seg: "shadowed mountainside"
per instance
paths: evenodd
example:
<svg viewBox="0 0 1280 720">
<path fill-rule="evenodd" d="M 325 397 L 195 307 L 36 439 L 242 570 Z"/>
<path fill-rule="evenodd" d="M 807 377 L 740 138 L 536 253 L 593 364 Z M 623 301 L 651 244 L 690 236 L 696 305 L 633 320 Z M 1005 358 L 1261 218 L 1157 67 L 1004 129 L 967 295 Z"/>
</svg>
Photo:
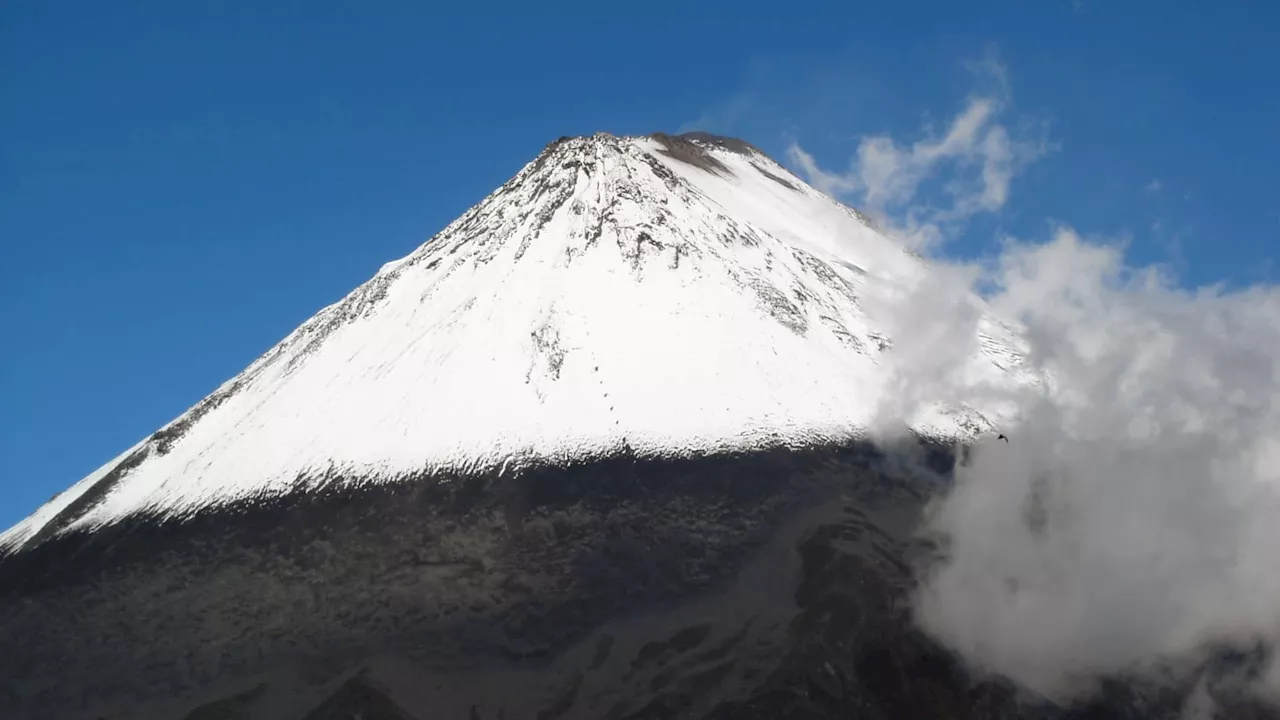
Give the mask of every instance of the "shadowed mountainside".
<svg viewBox="0 0 1280 720">
<path fill-rule="evenodd" d="M 1027 699 L 999 680 L 971 676 L 959 661 L 911 625 L 908 600 L 915 566 L 932 548 L 910 532 L 924 500 L 947 482 L 945 475 L 892 462 L 896 457 L 860 444 L 670 460 L 624 456 L 562 468 L 545 467 L 516 477 L 406 478 L 400 482 L 242 505 L 180 521 L 138 518 L 89 534 L 68 534 L 0 560 L 0 636 L 7 638 L 0 662 L 0 695 L 14 718 L 336 718 L 511 720 L 701 718 L 1177 718 L 1184 694 L 1147 692 L 1119 682 L 1101 704 L 1069 711 Z M 932 465 L 945 470 L 949 453 L 933 446 Z"/>
</svg>

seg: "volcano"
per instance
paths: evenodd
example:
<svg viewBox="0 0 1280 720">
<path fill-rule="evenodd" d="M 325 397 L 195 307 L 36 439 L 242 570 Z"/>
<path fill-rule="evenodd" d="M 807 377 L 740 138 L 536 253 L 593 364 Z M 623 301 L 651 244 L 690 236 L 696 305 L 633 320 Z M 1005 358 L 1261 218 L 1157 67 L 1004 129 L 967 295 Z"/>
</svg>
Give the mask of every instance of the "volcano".
<svg viewBox="0 0 1280 720">
<path fill-rule="evenodd" d="M 997 678 L 979 678 L 910 623 L 913 566 L 936 548 L 911 532 L 924 502 L 948 483 L 952 449 L 1000 426 L 999 409 L 931 403 L 908 416 L 894 446 L 871 440 L 886 398 L 896 391 L 886 312 L 899 292 L 927 281 L 930 266 L 856 211 L 819 192 L 747 142 L 700 133 L 621 137 L 605 134 L 555 140 L 506 183 L 426 242 L 308 321 L 212 394 L 0 535 L 0 694 L 9 716 L 39 718 L 309 718 L 519 720 L 681 718 L 1062 718 Z M 993 384 L 1030 382 L 1015 326 L 988 317 L 967 371 Z M 1089 717 L 1153 717 L 1125 685 Z"/>
<path fill-rule="evenodd" d="M 185 517 L 212 508 L 355 483 L 385 483 L 417 473 L 519 473 L 522 468 L 633 452 L 648 457 L 687 457 L 716 452 L 843 441 L 863 433 L 884 387 L 881 354 L 890 341 L 864 309 L 863 295 L 883 295 L 926 272 L 922 262 L 871 228 L 861 215 L 817 192 L 746 143 L 702 137 L 628 138 L 601 135 L 556 141 L 504 185 L 409 256 L 390 263 L 340 302 L 324 309 L 210 396 L 0 537 L 0 548 L 15 549 L 62 532 L 101 527 L 132 516 Z M 939 436 L 973 433 L 988 423 L 970 408 L 919 417 L 921 430 Z M 992 342 L 991 372 L 1013 343 Z"/>
</svg>

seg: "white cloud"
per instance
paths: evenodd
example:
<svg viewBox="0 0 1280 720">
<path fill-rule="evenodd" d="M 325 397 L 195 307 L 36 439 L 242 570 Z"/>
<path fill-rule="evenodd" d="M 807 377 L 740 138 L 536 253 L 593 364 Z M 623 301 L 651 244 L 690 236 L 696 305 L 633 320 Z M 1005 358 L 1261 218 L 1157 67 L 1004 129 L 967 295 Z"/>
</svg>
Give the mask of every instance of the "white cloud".
<svg viewBox="0 0 1280 720">
<path fill-rule="evenodd" d="M 997 212 L 1008 201 L 1011 179 L 1026 166 L 1050 150 L 1050 145 L 1040 128 L 1016 134 L 999 119 L 1008 107 L 1008 84 L 1005 68 L 991 58 L 969 66 L 990 90 L 970 96 L 941 137 L 928 132 L 923 139 L 904 145 L 885 135 L 863 137 L 845 173 L 827 172 L 796 141 L 789 144 L 788 157 L 816 188 L 837 196 L 851 196 L 855 204 L 875 216 L 888 219 L 887 228 L 914 245 L 927 247 L 952 229 L 980 212 Z M 949 172 L 950 176 L 943 185 L 946 202 L 941 207 L 918 198 L 922 183 Z"/>
<path fill-rule="evenodd" d="M 1162 182 L 1158 179 L 1153 179 L 1144 186 L 1144 191 L 1150 194 L 1154 194 L 1158 193 L 1162 190 L 1163 186 Z"/>
<path fill-rule="evenodd" d="M 1280 287 L 1266 283 L 1230 292 L 1219 286 L 1183 288 L 1167 267 L 1127 265 L 1123 243 L 1085 238 L 1068 226 L 1056 226 L 1044 242 L 1005 239 L 995 256 L 977 264 L 931 258 L 933 273 L 879 310 L 888 314 L 892 382 L 879 410 L 886 428 L 938 401 L 1011 409 L 1014 420 L 1001 428 L 1012 442 L 982 441 L 957 471 L 954 488 L 931 507 L 923 529 L 943 540 L 941 557 L 924 573 L 915 604 L 919 623 L 977 667 L 1004 675 L 1063 701 L 1091 691 L 1099 677 L 1129 672 L 1163 677 L 1196 668 L 1219 644 L 1280 644 L 1280 329 Z M 971 97 L 942 133 L 906 145 L 884 135 L 863 139 L 846 173 L 830 173 L 797 144 L 790 150 L 791 161 L 827 192 L 852 196 L 889 216 L 904 239 L 934 248 L 944 246 L 973 214 L 1001 209 L 1019 170 L 1048 149 L 1042 134 L 1018 135 L 1000 120 L 1008 87 L 1002 70 L 987 69 L 998 90 Z M 1026 369 L 1044 381 L 1015 388 L 983 382 L 964 370 L 985 315 L 1016 323 L 1029 346 Z M 1204 676 L 1183 712 L 1188 719 L 1212 713 L 1211 684 Z M 1253 689 L 1280 699 L 1279 659 L 1260 671 Z M 950 203 L 941 207 L 920 198 L 923 182 L 941 178 Z"/>
<path fill-rule="evenodd" d="M 980 444 L 927 525 L 947 540 L 946 559 L 925 576 L 917 605 L 921 624 L 979 667 L 1007 675 L 1041 692 L 1064 699 L 1088 690 L 1099 675 L 1199 661 L 1208 643 L 1280 639 L 1280 524 L 1280 335 L 1280 289 L 1266 285 L 1228 293 L 1216 287 L 1182 290 L 1159 268 L 1130 268 L 1116 245 L 1088 242 L 1065 226 L 1040 245 L 1009 240 L 997 261 L 985 267 L 939 263 L 940 280 L 901 300 L 894 347 L 899 385 L 920 389 L 911 398 L 1012 403 L 1020 420 L 1006 429 L 1012 442 Z M 954 371 L 970 351 L 980 315 L 972 299 L 981 285 L 992 288 L 985 297 L 993 314 L 1022 323 L 1032 350 L 1027 362 L 1048 381 L 1037 387 L 998 391 Z M 913 412 L 896 397 L 894 412 Z"/>
</svg>

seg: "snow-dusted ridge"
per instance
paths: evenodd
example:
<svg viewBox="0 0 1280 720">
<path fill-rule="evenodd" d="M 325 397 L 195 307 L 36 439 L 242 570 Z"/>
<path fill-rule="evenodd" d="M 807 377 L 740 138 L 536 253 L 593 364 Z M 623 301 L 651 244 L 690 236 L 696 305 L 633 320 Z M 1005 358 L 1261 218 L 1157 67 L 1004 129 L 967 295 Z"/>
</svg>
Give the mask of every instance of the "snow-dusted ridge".
<svg viewBox="0 0 1280 720">
<path fill-rule="evenodd" d="M 885 386 L 881 352 L 888 343 L 860 298 L 926 271 L 922 261 L 872 228 L 857 212 L 824 195 L 745 142 L 705 135 L 626 137 L 601 134 L 555 141 L 511 179 L 407 257 L 389 263 L 344 299 L 322 310 L 239 374 L 171 423 L 58 496 L 0 537 L 0 549 L 14 549 L 72 529 L 97 527 L 140 512 L 177 517 L 242 499 L 285 494 L 304 476 L 342 477 L 344 482 L 384 482 L 424 471 L 469 472 L 598 456 L 624 449 L 646 455 L 674 455 L 847 440 L 862 434 Z M 964 436 L 989 426 L 980 412 L 965 409 L 919 417 L 916 427 L 933 435 Z M 1017 353 L 1013 336 L 1003 333 L 985 343 L 977 365 L 998 376 Z"/>
</svg>

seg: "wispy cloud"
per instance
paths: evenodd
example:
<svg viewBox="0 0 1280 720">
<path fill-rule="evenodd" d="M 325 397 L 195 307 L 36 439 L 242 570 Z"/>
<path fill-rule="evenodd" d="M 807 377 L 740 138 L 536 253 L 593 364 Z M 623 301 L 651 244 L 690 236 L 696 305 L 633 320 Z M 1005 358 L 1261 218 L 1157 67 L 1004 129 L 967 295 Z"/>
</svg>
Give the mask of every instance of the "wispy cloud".
<svg viewBox="0 0 1280 720">
<path fill-rule="evenodd" d="M 1153 179 L 1144 186 L 1144 191 L 1150 194 L 1154 194 L 1158 193 L 1162 190 L 1163 186 L 1162 182 L 1158 179 Z"/>
<path fill-rule="evenodd" d="M 793 143 L 788 148 L 788 158 L 799 167 L 810 184 L 822 192 L 834 195 L 840 195 L 854 190 L 860 187 L 857 179 L 844 175 L 827 172 L 820 168 L 813 157 L 797 144 Z"/>
<path fill-rule="evenodd" d="M 1193 233 L 1191 227 L 1184 224 L 1172 224 L 1164 219 L 1158 219 L 1152 223 L 1149 235 L 1152 242 L 1159 250 L 1165 259 L 1165 263 L 1178 271 L 1185 271 L 1188 267 L 1187 259 L 1184 250 L 1184 243 Z"/>
<path fill-rule="evenodd" d="M 735 133 L 741 121 L 755 110 L 757 98 L 753 92 L 740 91 L 695 118 L 680 125 L 676 133 L 684 133 L 698 130 L 729 135 Z"/>
<path fill-rule="evenodd" d="M 1008 201 L 1011 179 L 1030 163 L 1048 153 L 1052 147 L 1042 126 L 1013 129 L 1000 119 L 1009 107 L 1009 90 L 1005 68 L 991 58 L 970 66 L 987 91 L 971 95 L 941 135 L 925 132 L 924 137 L 905 145 L 886 135 L 863 136 L 845 172 L 825 171 L 797 141 L 790 144 L 787 158 L 819 189 L 837 196 L 847 196 L 872 215 L 890 220 L 888 226 L 916 247 L 929 247 L 977 213 L 998 211 Z M 923 183 L 945 175 L 940 202 L 924 201 L 919 195 Z"/>
</svg>

